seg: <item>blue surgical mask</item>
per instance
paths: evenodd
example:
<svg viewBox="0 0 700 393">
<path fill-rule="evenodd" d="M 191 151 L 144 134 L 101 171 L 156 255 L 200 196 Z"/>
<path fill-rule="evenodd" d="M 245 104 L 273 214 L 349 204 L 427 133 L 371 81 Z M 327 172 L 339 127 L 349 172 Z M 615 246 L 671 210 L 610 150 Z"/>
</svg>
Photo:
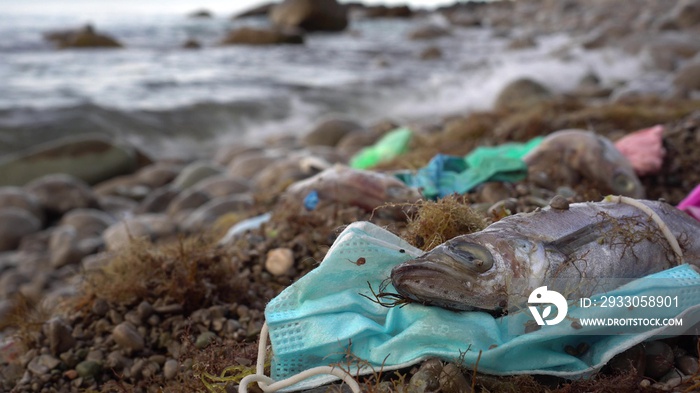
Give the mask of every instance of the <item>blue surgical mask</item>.
<svg viewBox="0 0 700 393">
<path fill-rule="evenodd" d="M 694 267 L 684 265 L 637 280 L 609 294 L 636 295 L 676 295 L 683 291 L 683 309 L 684 327 L 649 328 L 634 334 L 616 335 L 591 335 L 590 329 L 573 329 L 571 323 L 545 326 L 536 334 L 513 331 L 508 327 L 534 318 L 525 312 L 498 318 L 483 312 L 458 312 L 416 304 L 387 308 L 361 295 L 372 297 L 368 284 L 377 290 L 395 265 L 424 253 L 391 233 L 370 223 L 360 222 L 348 226 L 337 239 L 320 266 L 289 287 L 269 303 L 265 312 L 272 348 L 271 379 L 263 377 L 266 382 L 285 380 L 314 367 L 347 364 L 345 356 L 348 350 L 376 370 L 389 370 L 403 368 L 433 356 L 452 362 L 462 356 L 465 365 L 478 364 L 480 372 L 499 375 L 510 374 L 543 374 L 574 378 L 587 375 L 600 368 L 615 355 L 636 344 L 657 335 L 679 335 L 700 320 L 700 275 Z M 619 308 L 577 309 L 569 310 L 569 317 L 619 317 Z M 337 375 L 322 375 L 296 383 L 285 390 L 307 389 L 338 379 Z M 583 342 L 591 346 L 585 355 L 573 356 L 563 349 Z M 654 317 L 669 318 L 678 317 L 677 309 L 659 308 L 654 310 Z M 353 366 L 349 371 L 354 376 L 359 371 Z M 389 284 L 386 292 L 396 292 Z M 360 375 L 372 369 L 362 369 Z"/>
</svg>

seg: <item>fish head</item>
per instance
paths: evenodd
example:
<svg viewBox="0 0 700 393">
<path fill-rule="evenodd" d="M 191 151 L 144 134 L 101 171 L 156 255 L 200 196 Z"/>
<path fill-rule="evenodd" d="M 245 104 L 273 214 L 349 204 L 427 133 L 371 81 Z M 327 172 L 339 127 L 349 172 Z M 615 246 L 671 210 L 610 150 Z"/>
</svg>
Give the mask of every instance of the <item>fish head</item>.
<svg viewBox="0 0 700 393">
<path fill-rule="evenodd" d="M 418 257 L 398 265 L 392 271 L 391 276 L 393 285 L 399 294 L 413 301 L 426 305 L 437 306 L 453 310 L 468 311 L 476 310 L 499 311 L 507 308 L 509 293 L 508 289 L 509 281 L 508 277 L 513 277 L 513 269 L 523 264 L 519 262 L 532 251 L 532 244 L 522 241 L 523 248 L 518 243 L 522 240 L 494 237 L 492 242 L 482 238 L 465 235 L 453 239 Z"/>
<path fill-rule="evenodd" d="M 616 195 L 621 195 L 628 196 L 639 199 L 645 197 L 645 192 L 641 182 L 635 172 L 633 167 L 627 158 L 623 156 L 610 140 L 601 136 L 597 136 L 601 149 L 602 160 L 597 165 L 602 167 L 600 173 L 607 173 L 606 183 L 612 192 Z"/>
</svg>

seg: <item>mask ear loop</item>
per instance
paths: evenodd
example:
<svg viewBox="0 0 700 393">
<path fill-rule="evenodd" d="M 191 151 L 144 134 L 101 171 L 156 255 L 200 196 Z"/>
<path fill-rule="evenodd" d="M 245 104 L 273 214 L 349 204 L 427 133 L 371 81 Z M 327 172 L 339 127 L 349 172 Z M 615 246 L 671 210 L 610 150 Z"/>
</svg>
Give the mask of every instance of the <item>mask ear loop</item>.
<svg viewBox="0 0 700 393">
<path fill-rule="evenodd" d="M 247 393 L 249 384 L 253 382 L 258 382 L 258 386 L 266 393 L 272 393 L 300 382 L 314 376 L 327 374 L 340 378 L 351 389 L 353 393 L 361 393 L 360 386 L 349 373 L 339 368 L 328 366 L 322 366 L 316 367 L 306 370 L 286 379 L 279 381 L 275 381 L 264 373 L 266 357 L 267 342 L 269 334 L 269 330 L 266 321 L 261 328 L 256 367 L 256 374 L 249 375 L 243 378 L 239 384 L 238 393 Z"/>
<path fill-rule="evenodd" d="M 656 212 L 641 202 L 635 199 L 629 197 L 609 195 L 603 201 L 610 202 L 623 203 L 638 208 L 648 215 L 659 227 L 663 235 L 669 243 L 677 258 L 679 265 L 684 263 L 683 253 L 677 239 L 672 233 L 668 226 Z"/>
</svg>

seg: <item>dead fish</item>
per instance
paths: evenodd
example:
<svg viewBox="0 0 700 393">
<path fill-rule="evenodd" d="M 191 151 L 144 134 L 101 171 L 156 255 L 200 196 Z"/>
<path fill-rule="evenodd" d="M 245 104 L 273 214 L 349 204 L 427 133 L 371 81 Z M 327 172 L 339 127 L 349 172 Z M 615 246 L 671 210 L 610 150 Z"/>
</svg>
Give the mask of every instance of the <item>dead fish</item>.
<svg viewBox="0 0 700 393">
<path fill-rule="evenodd" d="M 312 177 L 295 183 L 288 187 L 284 194 L 283 198 L 300 204 L 313 190 L 317 193 L 319 201 L 359 207 L 369 212 L 387 203 L 412 203 L 417 201 L 422 197 L 418 190 L 410 187 L 393 176 L 377 172 L 353 169 L 343 165 L 335 165 Z M 389 207 L 381 209 L 381 213 L 400 218 L 406 217 L 399 206 L 394 208 Z"/>
<path fill-rule="evenodd" d="M 571 204 L 568 210 L 545 208 L 540 211 L 509 216 L 476 233 L 456 237 L 417 258 L 398 265 L 392 270 L 391 280 L 399 294 L 415 302 L 456 310 L 483 310 L 496 312 L 524 305 L 528 295 L 536 288 L 546 285 L 572 299 L 610 290 L 634 279 L 678 265 L 683 260 L 691 262 L 700 260 L 700 223 L 681 211 L 663 202 L 616 197 L 627 203 L 611 202 L 581 203 Z M 620 278 L 608 284 L 594 287 L 594 281 L 587 278 Z"/>
<path fill-rule="evenodd" d="M 570 186 L 577 185 L 584 178 L 595 183 L 601 192 L 627 196 L 635 198 L 644 198 L 645 194 L 643 187 L 631 164 L 615 147 L 609 139 L 589 131 L 573 129 L 558 131 L 545 138 L 540 145 L 523 158 L 528 166 L 528 177 L 539 186 L 547 188 L 565 185 Z"/>
</svg>

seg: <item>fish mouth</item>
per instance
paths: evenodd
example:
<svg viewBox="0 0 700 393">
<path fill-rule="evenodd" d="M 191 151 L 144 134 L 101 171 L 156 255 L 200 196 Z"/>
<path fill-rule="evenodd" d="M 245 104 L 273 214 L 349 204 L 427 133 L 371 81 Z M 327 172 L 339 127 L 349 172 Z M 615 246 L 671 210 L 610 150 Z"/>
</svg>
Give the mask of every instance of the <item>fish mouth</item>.
<svg viewBox="0 0 700 393">
<path fill-rule="evenodd" d="M 478 273 L 471 269 L 458 256 L 446 249 L 440 250 L 436 249 L 420 257 L 401 263 L 392 269 L 391 276 L 393 286 L 401 296 L 424 305 L 435 306 L 458 311 L 470 311 L 479 310 L 492 311 L 496 308 L 489 308 L 488 304 L 480 301 L 484 294 L 478 295 L 480 289 Z"/>
</svg>

